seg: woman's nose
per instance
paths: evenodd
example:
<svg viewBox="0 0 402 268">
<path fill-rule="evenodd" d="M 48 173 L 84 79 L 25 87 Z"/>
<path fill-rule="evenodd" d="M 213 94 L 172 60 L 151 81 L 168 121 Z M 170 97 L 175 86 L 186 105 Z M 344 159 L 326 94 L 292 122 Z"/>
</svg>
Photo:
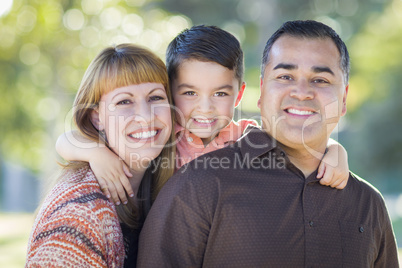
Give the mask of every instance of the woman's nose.
<svg viewBox="0 0 402 268">
<path fill-rule="evenodd" d="M 152 120 L 154 112 L 153 111 L 152 107 L 149 102 L 143 101 L 136 107 L 135 116 L 134 120 L 138 122 L 149 124 Z"/>
</svg>

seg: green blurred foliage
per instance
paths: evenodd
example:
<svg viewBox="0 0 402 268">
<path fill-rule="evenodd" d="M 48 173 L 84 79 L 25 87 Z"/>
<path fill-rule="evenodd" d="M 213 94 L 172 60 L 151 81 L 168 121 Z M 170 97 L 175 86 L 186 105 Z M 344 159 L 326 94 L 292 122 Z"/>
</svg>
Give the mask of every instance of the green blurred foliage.
<svg viewBox="0 0 402 268">
<path fill-rule="evenodd" d="M 0 142 L 1 155 L 6 159 L 21 164 L 36 172 L 44 170 L 51 160 L 48 151 L 53 150 L 55 138 L 67 129 L 68 115 L 74 96 L 84 72 L 92 58 L 105 46 L 127 42 L 133 42 L 148 47 L 162 57 L 169 41 L 183 29 L 190 26 L 190 20 L 183 16 L 174 16 L 159 8 L 155 2 L 143 0 L 110 1 L 96 0 L 84 0 L 80 1 L 66 0 L 50 0 L 46 1 L 32 0 L 15 0 L 11 10 L 6 16 L 0 17 L 0 79 L 0 93 L 3 99 L 0 108 Z"/>
<path fill-rule="evenodd" d="M 352 75 L 348 99 L 351 111 L 345 132 L 341 137 L 341 141 L 345 146 L 349 153 L 350 164 L 356 172 L 377 186 L 382 192 L 393 193 L 402 193 L 402 168 L 401 164 L 402 156 L 402 123 L 401 119 L 402 111 L 402 92 L 399 87 L 402 82 L 402 16 L 402 1 L 395 0 L 381 13 L 371 15 L 365 26 L 353 39 L 350 45 L 350 51 L 353 56 L 352 67 Z"/>
</svg>

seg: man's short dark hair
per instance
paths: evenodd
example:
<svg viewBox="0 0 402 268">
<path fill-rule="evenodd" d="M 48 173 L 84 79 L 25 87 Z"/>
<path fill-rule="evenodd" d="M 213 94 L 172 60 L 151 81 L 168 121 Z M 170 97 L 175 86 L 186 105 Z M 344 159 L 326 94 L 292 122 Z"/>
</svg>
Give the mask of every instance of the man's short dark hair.
<svg viewBox="0 0 402 268">
<path fill-rule="evenodd" d="M 288 35 L 293 37 L 310 38 L 320 38 L 322 39 L 329 38 L 333 41 L 337 48 L 340 54 L 341 61 L 340 66 L 345 76 L 345 83 L 347 84 L 349 79 L 350 65 L 349 53 L 345 44 L 336 32 L 330 27 L 322 23 L 316 21 L 310 20 L 298 20 L 294 21 L 289 21 L 284 23 L 268 40 L 265 47 L 263 54 L 261 68 L 261 76 L 263 77 L 266 66 L 269 60 L 269 54 L 274 43 L 280 36 L 284 35 Z"/>
<path fill-rule="evenodd" d="M 176 78 L 178 69 L 184 60 L 191 59 L 207 62 L 215 62 L 235 72 L 235 77 L 241 83 L 243 79 L 244 66 L 243 65 L 243 53 L 239 41 L 230 33 L 218 27 L 214 26 L 197 25 L 183 31 L 172 40 L 169 45 L 166 52 L 166 64 L 169 77 L 171 82 Z"/>
</svg>

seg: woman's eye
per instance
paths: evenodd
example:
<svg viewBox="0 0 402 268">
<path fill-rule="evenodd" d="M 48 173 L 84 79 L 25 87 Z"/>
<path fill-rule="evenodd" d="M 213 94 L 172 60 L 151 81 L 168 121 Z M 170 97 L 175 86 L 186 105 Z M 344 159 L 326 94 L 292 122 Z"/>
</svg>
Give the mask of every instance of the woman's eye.
<svg viewBox="0 0 402 268">
<path fill-rule="evenodd" d="M 228 94 L 224 92 L 217 92 L 213 95 L 220 97 L 227 96 Z"/>
<path fill-rule="evenodd" d="M 126 105 L 131 103 L 130 100 L 124 100 L 117 102 L 117 105 Z"/>
<path fill-rule="evenodd" d="M 156 96 L 152 96 L 151 95 L 150 100 L 153 101 L 165 100 L 165 97 L 157 95 Z"/>
</svg>

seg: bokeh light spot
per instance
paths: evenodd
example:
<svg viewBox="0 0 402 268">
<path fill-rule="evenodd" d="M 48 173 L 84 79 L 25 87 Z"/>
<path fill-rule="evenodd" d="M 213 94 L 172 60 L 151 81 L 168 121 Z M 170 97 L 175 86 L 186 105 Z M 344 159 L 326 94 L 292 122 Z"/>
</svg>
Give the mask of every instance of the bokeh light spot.
<svg viewBox="0 0 402 268">
<path fill-rule="evenodd" d="M 64 14 L 63 18 L 63 22 L 65 27 L 70 30 L 76 31 L 82 29 L 82 26 L 83 28 L 85 22 L 85 18 L 83 14 L 80 10 L 76 9 L 70 9 Z"/>
<path fill-rule="evenodd" d="M 273 12 L 274 8 L 264 8 L 263 2 L 257 1 L 243 0 L 238 3 L 237 8 L 237 13 L 242 20 L 247 21 L 257 21 L 260 17 L 263 10 L 264 12 L 264 16 L 271 16 L 272 12 Z"/>
<path fill-rule="evenodd" d="M 129 14 L 125 16 L 122 22 L 122 29 L 125 34 L 132 36 L 136 36 L 140 35 L 143 30 L 144 26 L 144 23 L 142 18 L 136 14 Z"/>
<path fill-rule="evenodd" d="M 15 32 L 12 27 L 4 25 L 3 24 L 0 28 L 0 38 L 1 42 L 0 43 L 0 47 L 5 48 L 3 49 L 9 48 L 13 46 L 15 41 Z"/>
<path fill-rule="evenodd" d="M 185 29 L 190 27 L 190 24 L 189 19 L 183 16 L 173 16 L 168 19 L 167 29 L 166 27 L 166 29 L 168 34 L 171 38 L 172 39 L 178 34 Z"/>
<path fill-rule="evenodd" d="M 145 0 L 126 0 L 124 1 L 128 4 L 126 5 L 138 7 L 143 5 L 145 2 Z"/>
<path fill-rule="evenodd" d="M 26 43 L 28 44 L 25 44 L 21 47 L 19 55 L 21 62 L 22 62 L 27 65 L 32 65 L 37 63 L 40 57 L 41 53 L 39 48 L 37 45 L 30 43 Z"/>
<path fill-rule="evenodd" d="M 110 30 L 111 29 L 115 29 L 120 26 L 122 19 L 122 14 L 119 9 L 112 7 L 107 9 L 106 9 L 101 13 L 100 17 L 103 28 L 106 29 Z"/>
<path fill-rule="evenodd" d="M 30 6 L 24 6 L 19 13 L 17 19 L 17 30 L 22 33 L 27 33 L 31 31 L 35 27 L 37 18 L 36 13 L 36 9 Z"/>
<path fill-rule="evenodd" d="M 52 120 L 56 118 L 57 117 L 60 110 L 60 106 L 59 102 L 55 99 L 51 97 L 46 97 L 39 101 L 36 108 L 39 116 L 43 119 L 49 121 L 47 120 Z"/>
<path fill-rule="evenodd" d="M 31 69 L 30 76 L 31 79 L 33 83 L 37 86 L 42 87 L 46 87 L 50 85 L 52 80 L 52 74 L 53 74 L 52 70 L 49 65 L 45 64 L 37 64 L 39 65 L 35 65 L 35 67 Z"/>
<path fill-rule="evenodd" d="M 96 27 L 91 26 L 84 28 L 80 33 L 80 40 L 81 44 L 85 47 L 90 48 L 96 47 L 99 43 L 100 39 L 100 34 L 99 30 Z"/>
<path fill-rule="evenodd" d="M 101 11 L 103 8 L 103 1 L 99 0 L 82 0 L 81 2 L 81 6 L 84 13 L 88 15 L 98 15 Z"/>
<path fill-rule="evenodd" d="M 155 51 L 159 50 L 162 44 L 162 39 L 160 33 L 152 30 L 147 30 L 145 31 L 144 31 L 140 38 L 140 43 L 144 46 L 148 47 L 150 50 Z"/>
<path fill-rule="evenodd" d="M 245 38 L 245 31 L 243 27 L 240 23 L 236 21 L 226 23 L 223 27 L 223 29 L 233 34 L 239 41 L 241 44 L 244 40 Z"/>
</svg>

